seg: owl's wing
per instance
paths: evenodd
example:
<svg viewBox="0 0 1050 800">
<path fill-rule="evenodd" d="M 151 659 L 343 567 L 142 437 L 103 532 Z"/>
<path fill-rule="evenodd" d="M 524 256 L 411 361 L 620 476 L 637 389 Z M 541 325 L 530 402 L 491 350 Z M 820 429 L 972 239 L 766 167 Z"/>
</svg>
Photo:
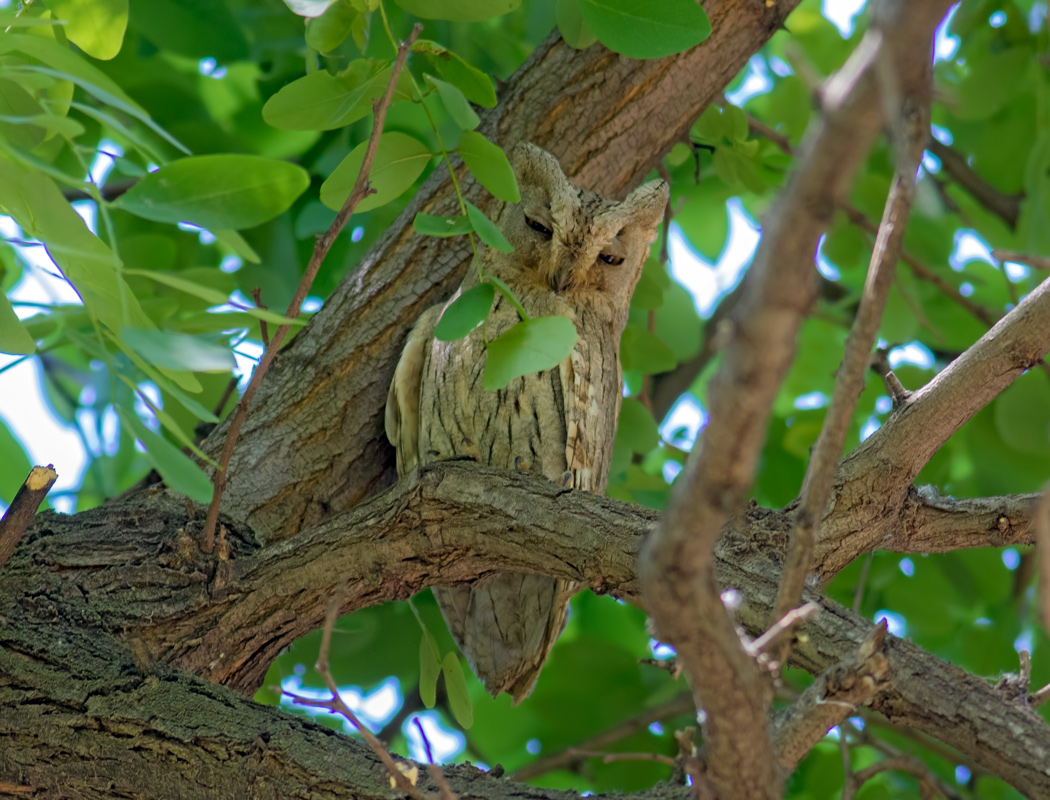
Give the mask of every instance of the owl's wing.
<svg viewBox="0 0 1050 800">
<path fill-rule="evenodd" d="M 418 463 L 420 386 L 426 361 L 427 351 L 432 340 L 432 333 L 444 304 L 432 307 L 423 313 L 410 332 L 395 371 L 388 393 L 385 412 L 385 429 L 388 440 L 396 449 L 397 474 L 401 477 Z"/>
<path fill-rule="evenodd" d="M 559 375 L 561 380 L 564 405 L 566 436 L 566 459 L 567 469 L 573 476 L 572 488 L 595 492 L 591 452 L 594 443 L 588 444 L 588 435 L 593 437 L 596 432 L 587 430 L 588 426 L 598 423 L 591 409 L 596 404 L 593 381 L 589 373 L 588 342 L 581 336 L 569 357 L 559 364 Z"/>
</svg>

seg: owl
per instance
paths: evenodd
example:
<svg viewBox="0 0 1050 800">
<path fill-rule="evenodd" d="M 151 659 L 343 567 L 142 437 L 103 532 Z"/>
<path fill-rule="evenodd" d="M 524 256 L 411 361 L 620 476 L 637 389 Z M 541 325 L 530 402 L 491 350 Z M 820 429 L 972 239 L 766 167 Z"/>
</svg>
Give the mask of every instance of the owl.
<svg viewBox="0 0 1050 800">
<path fill-rule="evenodd" d="M 640 186 L 623 201 L 609 200 L 571 184 L 552 155 L 533 144 L 520 143 L 509 153 L 523 199 L 503 205 L 495 217 L 499 228 L 515 249 L 508 255 L 487 247 L 479 255 L 485 272 L 506 282 L 531 317 L 558 315 L 573 321 L 579 335 L 571 354 L 555 368 L 515 379 L 503 389 L 488 392 L 482 388 L 487 342 L 520 321 L 518 311 L 498 292 L 486 322 L 465 338 L 449 342 L 434 339 L 433 329 L 447 305 L 480 280 L 474 269 L 450 301 L 425 311 L 409 335 L 389 390 L 385 420 L 387 437 L 396 448 L 398 475 L 434 461 L 465 458 L 550 479 L 571 488 L 598 493 L 605 491 L 622 393 L 619 347 L 631 298 L 668 199 L 667 183 L 658 180 Z M 467 586 L 433 590 L 451 634 L 490 693 L 509 692 L 517 704 L 530 694 L 544 662 L 566 621 L 568 600 L 578 587 L 574 582 L 536 574 L 498 573 Z"/>
</svg>

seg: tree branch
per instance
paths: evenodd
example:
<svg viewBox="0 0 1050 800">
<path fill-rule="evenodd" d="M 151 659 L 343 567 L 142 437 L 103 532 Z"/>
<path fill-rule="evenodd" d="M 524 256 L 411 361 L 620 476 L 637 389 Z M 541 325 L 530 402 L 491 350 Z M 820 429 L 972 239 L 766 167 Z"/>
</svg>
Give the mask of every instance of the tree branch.
<svg viewBox="0 0 1050 800">
<path fill-rule="evenodd" d="M 794 356 L 797 333 L 815 294 L 814 258 L 819 239 L 830 220 L 837 199 L 845 194 L 855 169 L 883 125 L 877 73 L 881 58 L 897 66 L 900 90 L 910 96 L 928 73 L 933 32 L 950 3 L 939 2 L 881 7 L 874 26 L 823 93 L 825 115 L 819 130 L 804 142 L 796 170 L 770 212 L 755 259 L 744 280 L 745 286 L 720 372 L 711 384 L 708 402 L 710 418 L 698 451 L 690 458 L 672 496 L 663 523 L 640 556 L 639 573 L 645 587 L 645 604 L 663 638 L 674 646 L 689 673 L 697 700 L 706 713 L 705 732 L 710 777 L 718 792 L 726 796 L 779 797 L 781 779 L 775 768 L 766 722 L 771 693 L 767 677 L 739 641 L 733 620 L 723 606 L 713 569 L 713 550 L 726 521 L 739 509 L 750 486 L 773 400 Z"/>
<path fill-rule="evenodd" d="M 543 479 L 457 462 L 445 462 L 413 474 L 387 492 L 294 538 L 263 548 L 230 526 L 231 561 L 193 554 L 194 540 L 185 534 L 185 500 L 159 492 L 142 492 L 117 507 L 103 506 L 71 517 L 44 512 L 3 575 L 13 604 L 0 609 L 0 658 L 20 652 L 6 637 L 19 633 L 18 621 L 45 599 L 48 612 L 69 619 L 89 619 L 130 642 L 143 655 L 122 657 L 127 669 L 163 675 L 170 664 L 250 694 L 262 681 L 269 663 L 284 646 L 323 623 L 325 603 L 334 587 L 346 584 L 343 612 L 409 596 L 428 586 L 465 583 L 499 570 L 538 572 L 580 581 L 594 589 L 640 604 L 634 566 L 638 549 L 661 519 L 657 512 L 584 492 L 570 491 Z M 1030 796 L 1050 796 L 1050 777 L 1034 767 L 1050 746 L 1050 726 L 1019 704 L 1009 704 L 987 683 L 891 635 L 886 643 L 890 680 L 871 705 L 892 721 L 933 736 Z M 785 543 L 791 520 L 787 513 L 754 508 L 731 522 L 715 565 L 718 584 L 738 589 L 743 601 L 735 613 L 740 623 L 755 637 L 765 631 L 779 579 L 778 563 L 754 542 Z M 809 595 L 822 609 L 801 628 L 791 663 L 816 675 L 854 653 L 875 626 L 835 603 Z M 84 665 L 96 667 L 104 631 L 88 628 L 69 648 Z M 51 672 L 34 669 L 35 680 L 56 682 Z M 23 636 L 33 642 L 41 627 L 35 623 Z M 848 512 L 839 504 L 831 516 Z"/>
<path fill-rule="evenodd" d="M 59 476 L 51 464 L 46 467 L 36 466 L 32 468 L 23 485 L 19 487 L 11 503 L 0 520 L 0 570 L 7 563 L 47 494 Z"/>
<path fill-rule="evenodd" d="M 869 508 L 869 519 L 855 518 L 844 527 L 828 515 L 818 543 L 816 564 L 822 579 L 828 579 L 860 554 L 881 546 L 880 542 L 894 533 L 880 523 L 884 510 L 876 507 L 884 503 L 899 510 L 916 475 L 950 437 L 1026 370 L 1038 363 L 1050 350 L 1050 278 L 1036 288 L 974 344 L 924 386 L 910 395 L 882 426 L 843 461 L 836 482 L 836 502 L 859 509 L 860 495 L 880 500 Z"/>
<path fill-rule="evenodd" d="M 987 210 L 1001 218 L 1011 229 L 1016 228 L 1022 197 L 1004 194 L 988 183 L 972 169 L 961 154 L 931 136 L 927 143 L 927 148 L 941 163 L 942 169 Z"/>
<path fill-rule="evenodd" d="M 885 623 L 876 625 L 856 650 L 821 674 L 789 707 L 775 717 L 772 726 L 772 735 L 777 760 L 785 769 L 792 770 L 827 733 L 833 727 L 855 713 L 860 706 L 870 704 L 874 697 L 889 685 L 889 663 L 884 647 L 887 633 Z"/>
<path fill-rule="evenodd" d="M 804 478 L 787 556 L 787 561 L 773 614 L 774 620 L 782 617 L 799 604 L 812 563 L 817 533 L 830 497 L 847 433 L 865 380 L 889 292 L 894 280 L 915 190 L 915 177 L 929 130 L 929 105 L 932 92 L 932 71 L 927 63 L 922 75 L 913 81 L 913 90 L 900 99 L 894 65 L 886 65 L 887 55 L 884 51 L 880 57 L 880 86 L 884 107 L 891 103 L 886 97 L 891 96 L 895 107 L 888 108 L 898 162 L 887 198 L 866 281 L 840 364 L 829 408 Z M 790 647 L 790 638 L 784 637 L 782 646 L 772 651 L 775 661 L 783 662 Z"/>
</svg>

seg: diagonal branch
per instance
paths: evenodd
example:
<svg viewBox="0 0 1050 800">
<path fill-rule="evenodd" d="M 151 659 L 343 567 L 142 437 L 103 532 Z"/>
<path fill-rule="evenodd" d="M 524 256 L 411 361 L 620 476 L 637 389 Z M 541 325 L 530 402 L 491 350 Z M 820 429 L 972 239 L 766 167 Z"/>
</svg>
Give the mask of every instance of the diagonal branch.
<svg viewBox="0 0 1050 800">
<path fill-rule="evenodd" d="M 723 607 L 714 573 L 713 550 L 725 523 L 741 506 L 751 483 L 773 401 L 794 355 L 797 332 L 815 294 L 814 259 L 819 238 L 829 223 L 837 198 L 844 195 L 856 167 L 883 126 L 876 73 L 882 57 L 898 67 L 901 90 L 909 95 L 928 70 L 933 32 L 950 3 L 882 5 L 875 25 L 824 91 L 824 120 L 818 131 L 805 142 L 795 172 L 770 213 L 754 263 L 748 273 L 721 370 L 712 383 L 709 398 L 710 420 L 699 449 L 690 459 L 672 497 L 664 521 L 640 557 L 639 572 L 645 588 L 645 604 L 665 640 L 675 646 L 690 675 L 697 700 L 706 713 L 705 731 L 710 769 L 708 776 L 723 796 L 779 797 L 781 779 L 775 769 L 766 723 L 770 693 L 767 678 L 739 641 L 734 621 Z"/>
<path fill-rule="evenodd" d="M 36 466 L 32 468 L 23 485 L 19 487 L 11 503 L 0 520 L 0 570 L 7 563 L 47 494 L 57 479 L 57 474 L 50 463 L 47 467 Z"/>
<path fill-rule="evenodd" d="M 868 518 L 858 517 L 848 521 L 828 515 L 817 547 L 817 567 L 822 579 L 829 578 L 860 554 L 880 546 L 880 542 L 894 533 L 880 522 L 883 510 L 875 506 L 884 504 L 899 509 L 919 471 L 950 437 L 1025 371 L 1035 366 L 1050 350 L 1050 278 L 1031 292 L 981 338 L 918 391 L 912 392 L 887 421 L 843 461 L 836 482 L 836 502 L 860 508 L 860 496 L 879 497 L 879 502 L 870 508 Z"/>
</svg>

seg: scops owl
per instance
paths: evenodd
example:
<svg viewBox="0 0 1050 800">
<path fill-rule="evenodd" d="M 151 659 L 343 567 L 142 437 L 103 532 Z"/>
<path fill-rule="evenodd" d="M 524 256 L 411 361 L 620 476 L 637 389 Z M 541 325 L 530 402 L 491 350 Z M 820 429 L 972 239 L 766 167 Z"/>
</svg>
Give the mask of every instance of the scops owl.
<svg viewBox="0 0 1050 800">
<path fill-rule="evenodd" d="M 498 226 L 516 250 L 508 255 L 487 247 L 480 255 L 485 272 L 501 279 L 513 290 L 530 316 L 563 315 L 575 324 L 579 336 L 571 354 L 557 368 L 515 379 L 506 388 L 488 392 L 481 387 L 486 360 L 485 341 L 496 338 L 520 320 L 516 309 L 497 292 L 487 321 L 465 338 L 449 342 L 434 339 L 433 329 L 448 302 L 431 308 L 421 316 L 408 338 L 389 391 L 385 417 L 387 437 L 396 447 L 399 476 L 418 465 L 451 458 L 471 458 L 485 464 L 536 474 L 579 490 L 601 493 L 605 491 L 622 392 L 619 344 L 626 324 L 630 300 L 667 201 L 668 189 L 664 181 L 647 182 L 622 201 L 606 199 L 572 185 L 551 153 L 525 142 L 512 148 L 510 159 L 520 187 L 521 203 L 505 203 L 496 216 Z M 568 599 L 578 587 L 575 583 L 536 574 L 500 573 L 468 586 L 433 590 L 453 637 L 490 693 L 509 692 L 517 703 L 529 695 L 546 658 L 566 622 Z M 474 268 L 450 302 L 479 281 Z"/>
</svg>

